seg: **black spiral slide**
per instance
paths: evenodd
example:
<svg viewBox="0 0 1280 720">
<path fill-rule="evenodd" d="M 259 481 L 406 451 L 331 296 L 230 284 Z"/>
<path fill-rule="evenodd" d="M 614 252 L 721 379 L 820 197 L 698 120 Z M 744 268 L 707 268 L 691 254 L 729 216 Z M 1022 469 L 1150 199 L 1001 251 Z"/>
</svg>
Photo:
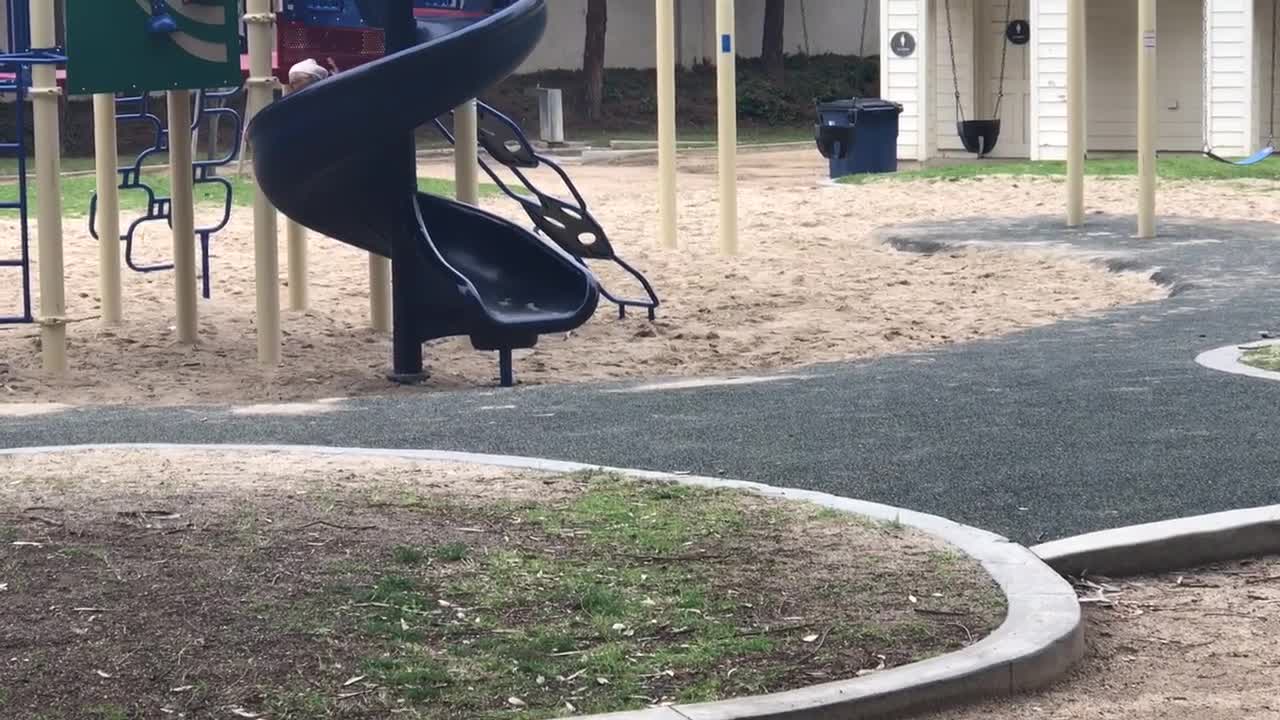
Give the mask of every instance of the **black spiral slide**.
<svg viewBox="0 0 1280 720">
<path fill-rule="evenodd" d="M 500 352 L 503 385 L 512 384 L 511 349 L 532 347 L 541 334 L 565 332 L 581 326 L 594 314 L 600 292 L 592 274 L 566 252 L 519 226 L 478 209 L 417 190 L 413 131 L 494 85 L 517 67 L 538 44 L 547 24 L 546 0 L 519 0 L 504 10 L 442 37 L 428 25 L 414 22 L 412 0 L 387 0 L 387 51 L 404 48 L 375 62 L 337 75 L 288 97 L 261 112 L 252 123 L 251 136 L 257 180 L 270 201 L 287 216 L 318 233 L 392 259 L 395 312 L 394 378 L 408 381 L 422 378 L 422 342 L 437 338 L 467 335 L 477 349 Z"/>
</svg>

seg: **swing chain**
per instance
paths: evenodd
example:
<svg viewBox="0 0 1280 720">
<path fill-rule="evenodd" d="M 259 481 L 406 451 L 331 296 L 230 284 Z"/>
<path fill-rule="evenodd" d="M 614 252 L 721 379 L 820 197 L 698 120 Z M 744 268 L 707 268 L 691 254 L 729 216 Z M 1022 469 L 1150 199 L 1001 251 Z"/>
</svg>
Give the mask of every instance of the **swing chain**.
<svg viewBox="0 0 1280 720">
<path fill-rule="evenodd" d="M 1273 0 L 1272 16 L 1273 24 L 1273 31 L 1271 45 L 1271 68 L 1269 136 L 1268 145 L 1274 148 L 1276 137 L 1277 77 L 1280 73 L 1280 63 L 1277 62 L 1280 57 L 1277 52 L 1280 45 L 1280 0 Z"/>
<path fill-rule="evenodd" d="M 955 95 L 955 102 L 957 119 L 960 123 L 965 121 L 965 116 L 962 104 L 960 87 L 959 83 L 958 66 L 955 48 L 951 6 L 951 0 L 944 0 L 950 58 Z"/>
<path fill-rule="evenodd" d="M 1008 36 L 1010 24 L 1012 20 L 1012 0 L 1006 0 L 1006 8 L 1002 48 L 1001 66 L 997 97 L 993 114 L 993 119 L 999 119 L 1004 98 L 1008 56 L 1010 41 Z"/>
<path fill-rule="evenodd" d="M 949 50 L 957 115 L 957 119 L 961 122 L 965 122 L 959 79 L 957 58 L 955 49 L 953 21 L 950 0 L 944 0 Z M 1012 0 L 1006 0 L 1005 23 L 1004 27 L 1000 73 L 997 97 L 992 118 L 999 120 L 1005 92 L 1005 87 L 1007 71 L 1007 62 L 1009 49 L 1008 28 L 1012 18 Z"/>
</svg>

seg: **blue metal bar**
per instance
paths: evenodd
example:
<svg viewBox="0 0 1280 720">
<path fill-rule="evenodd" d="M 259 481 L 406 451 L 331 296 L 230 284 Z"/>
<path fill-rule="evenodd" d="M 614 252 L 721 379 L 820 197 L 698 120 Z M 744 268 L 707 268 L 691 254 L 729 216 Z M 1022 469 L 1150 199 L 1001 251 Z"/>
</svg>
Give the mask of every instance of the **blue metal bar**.
<svg viewBox="0 0 1280 720">
<path fill-rule="evenodd" d="M 13 153 L 17 157 L 18 201 L 0 203 L 0 209 L 19 211 L 19 258 L 0 261 L 0 266 L 19 269 L 21 274 L 22 300 L 21 314 L 0 316 L 0 324 L 29 323 L 34 320 L 31 282 L 30 257 L 29 202 L 27 182 L 27 151 L 25 142 L 27 126 L 27 90 L 30 84 L 30 65 L 57 61 L 53 53 L 20 52 L 0 55 L 0 68 L 9 68 L 14 74 L 14 80 L 0 84 L 0 93 L 15 93 L 14 104 L 16 142 L 1 144 L 0 149 Z M 13 0 L 11 6 L 9 34 L 10 48 L 26 50 L 29 46 L 28 35 L 18 31 L 25 22 L 29 30 L 26 0 Z"/>
</svg>

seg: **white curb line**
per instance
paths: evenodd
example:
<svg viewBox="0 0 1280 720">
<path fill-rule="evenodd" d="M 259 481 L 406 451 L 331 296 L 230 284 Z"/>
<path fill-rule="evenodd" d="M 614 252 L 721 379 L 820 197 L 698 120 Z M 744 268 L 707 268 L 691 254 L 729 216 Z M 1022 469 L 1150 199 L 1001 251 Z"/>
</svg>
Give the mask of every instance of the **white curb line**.
<svg viewBox="0 0 1280 720">
<path fill-rule="evenodd" d="M 1078 576 L 1088 574 L 1120 576 L 1152 573 L 1280 553 L 1280 504 L 1259 508 L 1236 510 L 1102 531 L 1059 540 L 1035 546 L 1030 550 L 1060 573 Z"/>
<path fill-rule="evenodd" d="M 1222 347 L 1202 353 L 1195 358 L 1196 362 L 1202 366 L 1217 371 L 1263 379 L 1274 380 L 1280 380 L 1280 372 L 1269 371 L 1244 364 L 1241 360 L 1247 351 L 1280 344 L 1280 340 L 1267 340 L 1254 343 L 1238 344 Z"/>
</svg>

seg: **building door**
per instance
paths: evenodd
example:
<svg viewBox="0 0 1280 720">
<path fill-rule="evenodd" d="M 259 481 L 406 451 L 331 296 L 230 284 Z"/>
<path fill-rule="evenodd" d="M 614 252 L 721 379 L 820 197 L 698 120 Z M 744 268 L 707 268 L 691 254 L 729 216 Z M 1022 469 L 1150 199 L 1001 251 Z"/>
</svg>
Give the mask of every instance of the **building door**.
<svg viewBox="0 0 1280 720">
<path fill-rule="evenodd" d="M 1030 20 L 1029 0 L 978 0 L 977 26 L 981 40 L 978 44 L 980 51 L 978 61 L 983 71 L 978 75 L 980 83 L 978 95 L 981 99 L 972 116 L 979 119 L 989 117 L 994 112 L 1001 85 L 1002 58 L 1004 66 L 1004 97 L 1000 111 L 1002 126 L 1000 139 L 992 157 L 1025 158 L 1030 157 L 1030 44 L 1018 45 L 1006 42 L 1007 14 L 1014 20 Z M 1037 27 L 1031 27 L 1031 33 L 1039 32 Z M 1003 54 L 1007 47 L 1007 59 Z"/>
</svg>

